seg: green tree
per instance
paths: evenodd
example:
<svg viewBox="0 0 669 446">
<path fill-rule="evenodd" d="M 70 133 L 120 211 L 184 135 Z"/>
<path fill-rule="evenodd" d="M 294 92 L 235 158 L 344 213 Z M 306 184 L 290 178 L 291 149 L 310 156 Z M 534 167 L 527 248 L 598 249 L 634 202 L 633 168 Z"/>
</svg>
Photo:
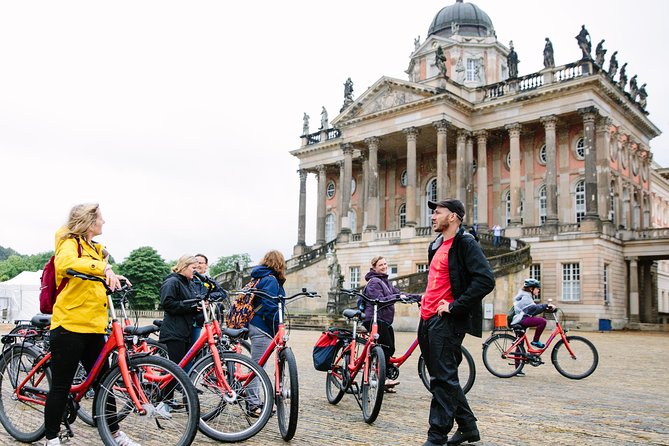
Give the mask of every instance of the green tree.
<svg viewBox="0 0 669 446">
<path fill-rule="evenodd" d="M 131 302 L 132 308 L 154 310 L 159 300 L 159 292 L 161 284 L 170 271 L 166 263 L 154 248 L 150 247 L 141 247 L 132 251 L 126 260 L 113 269 L 128 278 L 132 284 L 135 291 L 135 297 Z"/>
<path fill-rule="evenodd" d="M 26 256 L 27 255 L 12 255 L 8 258 L 6 260 L 0 261 L 0 281 L 5 281 L 10 279 L 25 271 L 36 271 L 40 270 L 53 254 L 53 251 Z"/>
<path fill-rule="evenodd" d="M 234 270 L 236 268 L 236 264 L 238 261 L 239 266 L 242 270 L 247 267 L 251 265 L 251 256 L 247 253 L 240 254 L 232 254 L 234 255 L 220 257 L 216 262 L 210 265 L 209 270 L 209 274 L 213 277 L 223 272 Z"/>
<path fill-rule="evenodd" d="M 9 258 L 10 256 L 15 255 L 20 255 L 20 254 L 11 248 L 7 247 L 7 248 L 0 246 L 0 261 L 3 261 Z"/>
</svg>

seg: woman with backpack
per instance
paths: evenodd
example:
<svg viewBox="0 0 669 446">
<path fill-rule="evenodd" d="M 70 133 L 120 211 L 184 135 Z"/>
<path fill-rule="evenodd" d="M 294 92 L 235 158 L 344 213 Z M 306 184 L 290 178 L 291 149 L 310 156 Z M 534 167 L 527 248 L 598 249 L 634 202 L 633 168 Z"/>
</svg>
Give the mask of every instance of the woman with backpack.
<svg viewBox="0 0 669 446">
<path fill-rule="evenodd" d="M 387 272 L 388 268 L 388 264 L 385 258 L 381 256 L 377 256 L 371 259 L 371 267 L 365 278 L 367 284 L 362 292 L 370 298 L 381 301 L 388 300 L 390 296 L 400 294 L 400 290 L 393 286 L 389 281 Z M 379 335 L 378 344 L 382 346 L 386 360 L 386 370 L 390 371 L 390 359 L 395 351 L 395 339 L 392 324 L 394 320 L 395 309 L 394 303 L 379 309 L 377 313 L 378 333 Z M 373 315 L 373 305 L 368 304 L 364 306 L 364 316 L 363 325 L 369 330 L 371 330 Z M 396 393 L 394 388 L 400 382 L 390 379 L 386 379 L 385 384 L 385 391 L 388 393 Z M 420 300 L 421 295 L 407 295 L 407 297 Z"/>
<path fill-rule="evenodd" d="M 253 305 L 255 311 L 249 323 L 249 338 L 251 345 L 251 358 L 258 363 L 278 330 L 279 319 L 277 302 L 272 299 L 264 299 L 255 295 Z M 284 257 L 279 251 L 271 250 L 265 254 L 257 266 L 252 269 L 251 276 L 255 281 L 254 288 L 262 291 L 271 296 L 285 296 L 284 288 L 286 263 Z M 250 416 L 259 416 L 262 412 L 261 402 L 256 393 L 252 389 L 257 388 L 258 383 L 255 379 L 249 387 L 250 393 L 247 401 L 249 405 L 248 410 Z"/>
<path fill-rule="evenodd" d="M 115 274 L 109 262 L 109 255 L 102 245 L 93 239 L 102 234 L 102 227 L 105 223 L 97 203 L 75 205 L 71 210 L 66 224 L 56 232 L 54 261 L 56 285 L 60 291 L 54 304 L 50 330 L 51 369 L 52 377 L 50 390 L 47 397 L 44 410 L 46 446 L 60 445 L 59 433 L 62 418 L 67 404 L 69 391 L 80 361 L 88 373 L 93 367 L 104 345 L 108 319 L 107 297 L 105 287 L 99 282 L 68 278 L 67 269 L 105 278 L 107 285 L 113 290 L 121 288 L 121 280 L 128 280 Z M 140 446 L 117 428 L 113 435 L 117 446 Z M 104 376 L 107 364 L 98 376 Z"/>
</svg>

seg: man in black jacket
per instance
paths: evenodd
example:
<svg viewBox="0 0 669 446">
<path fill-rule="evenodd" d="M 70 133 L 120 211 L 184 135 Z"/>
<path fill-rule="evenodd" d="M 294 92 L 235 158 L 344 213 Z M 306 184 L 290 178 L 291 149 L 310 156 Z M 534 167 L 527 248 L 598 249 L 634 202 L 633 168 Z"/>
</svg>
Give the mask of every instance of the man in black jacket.
<svg viewBox="0 0 669 446">
<path fill-rule="evenodd" d="M 450 199 L 437 202 L 428 202 L 428 207 L 434 211 L 431 219 L 433 230 L 441 234 L 429 245 L 428 256 L 430 264 L 427 288 L 421 303 L 421 318 L 418 329 L 418 341 L 431 378 L 430 389 L 433 395 L 430 408 L 428 438 L 423 446 L 453 445 L 480 440 L 476 420 L 459 383 L 457 372 L 462 356 L 460 348 L 466 332 L 481 338 L 482 332 L 482 299 L 495 288 L 495 280 L 492 270 L 477 241 L 461 227 L 465 213 L 463 204 L 459 200 Z M 458 425 L 457 431 L 449 441 L 447 436 L 456 421 Z"/>
</svg>

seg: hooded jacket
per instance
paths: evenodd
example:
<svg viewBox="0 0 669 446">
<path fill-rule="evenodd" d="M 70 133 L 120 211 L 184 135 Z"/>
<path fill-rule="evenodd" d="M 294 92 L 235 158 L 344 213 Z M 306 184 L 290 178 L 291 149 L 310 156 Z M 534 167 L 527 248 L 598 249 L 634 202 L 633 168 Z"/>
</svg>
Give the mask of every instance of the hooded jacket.
<svg viewBox="0 0 669 446">
<path fill-rule="evenodd" d="M 257 308 L 250 323 L 270 335 L 274 336 L 278 330 L 279 317 L 278 314 L 278 304 L 276 300 L 262 297 L 255 295 L 253 306 Z M 285 292 L 283 288 L 283 281 L 278 280 L 278 273 L 265 265 L 258 265 L 252 269 L 251 277 L 259 280 L 255 287 L 271 296 L 280 296 L 285 297 Z"/>
<path fill-rule="evenodd" d="M 482 327 L 483 313 L 481 300 L 495 288 L 495 278 L 489 263 L 475 238 L 461 226 L 457 231 L 448 254 L 448 268 L 452 292 L 454 300 L 450 305 L 450 313 L 456 332 L 461 333 L 465 332 L 478 337 L 482 337 Z M 443 236 L 439 235 L 428 247 L 428 259 L 430 263 L 436 252 L 443 242 Z"/>
<path fill-rule="evenodd" d="M 195 317 L 197 311 L 192 303 L 183 303 L 184 300 L 196 298 L 193 288 L 188 278 L 180 274 L 173 272 L 166 277 L 160 289 L 160 301 L 161 305 L 164 310 L 164 317 L 160 332 L 159 338 L 160 342 L 173 341 L 178 341 L 189 342 Z"/>
<path fill-rule="evenodd" d="M 521 289 L 518 294 L 514 297 L 513 302 L 515 314 L 511 323 L 513 325 L 518 324 L 526 317 L 534 316 L 543 312 L 547 309 L 548 305 L 546 304 L 535 304 L 533 295 L 529 292 Z"/>
<path fill-rule="evenodd" d="M 367 284 L 363 292 L 368 297 L 382 301 L 389 300 L 389 296 L 400 293 L 400 290 L 395 287 L 389 282 L 387 274 L 382 274 L 370 269 L 365 278 Z M 393 303 L 381 308 L 380 304 L 377 314 L 378 319 L 391 325 L 394 320 L 395 308 Z M 364 310 L 365 316 L 364 321 L 371 321 L 373 318 L 373 304 L 367 302 Z"/>
</svg>

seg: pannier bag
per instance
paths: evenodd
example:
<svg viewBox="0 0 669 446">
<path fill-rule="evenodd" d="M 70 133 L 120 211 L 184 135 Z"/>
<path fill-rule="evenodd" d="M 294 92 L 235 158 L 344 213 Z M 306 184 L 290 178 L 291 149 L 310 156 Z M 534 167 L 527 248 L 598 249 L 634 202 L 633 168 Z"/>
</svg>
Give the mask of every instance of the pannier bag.
<svg viewBox="0 0 669 446">
<path fill-rule="evenodd" d="M 313 360 L 314 368 L 319 371 L 328 371 L 333 362 L 338 340 L 337 333 L 330 330 L 322 332 L 313 348 Z"/>
</svg>

